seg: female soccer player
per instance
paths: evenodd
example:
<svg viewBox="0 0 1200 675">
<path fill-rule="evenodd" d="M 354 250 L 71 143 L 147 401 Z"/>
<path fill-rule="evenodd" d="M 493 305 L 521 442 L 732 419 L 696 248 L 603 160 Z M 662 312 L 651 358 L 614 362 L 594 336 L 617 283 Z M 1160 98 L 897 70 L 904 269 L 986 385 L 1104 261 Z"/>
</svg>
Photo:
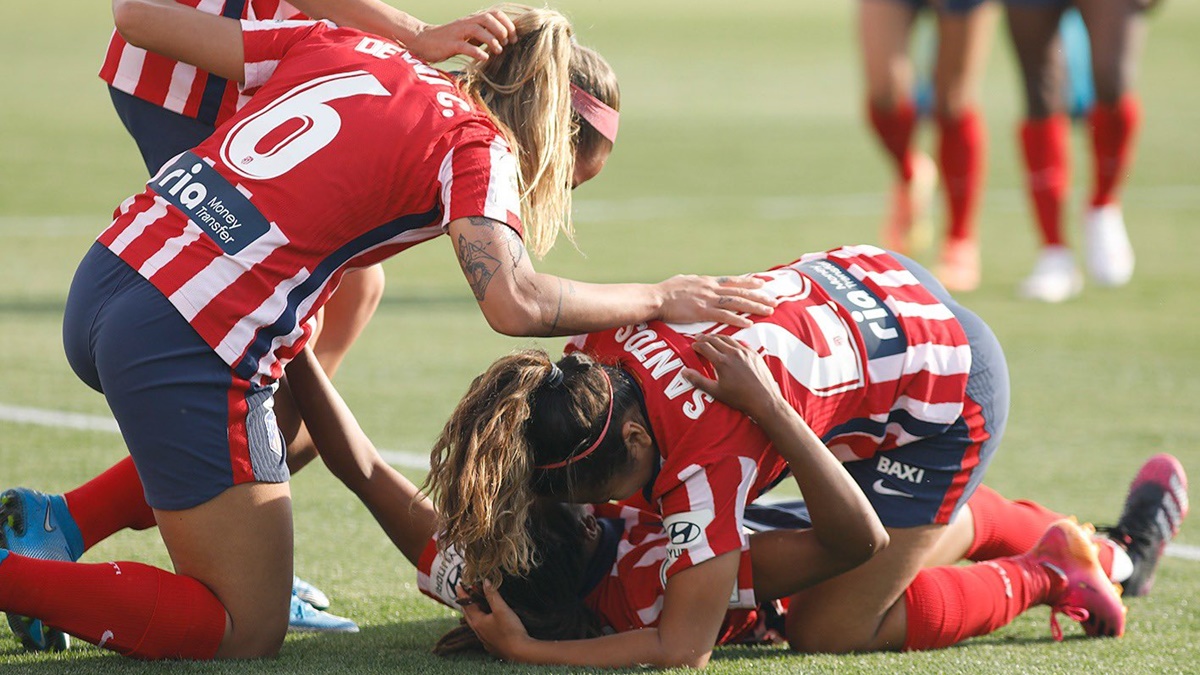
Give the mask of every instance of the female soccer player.
<svg viewBox="0 0 1200 675">
<path fill-rule="evenodd" d="M 671 562 L 675 532 L 665 530 L 658 514 L 613 503 L 574 508 L 542 499 L 531 511 L 527 527 L 538 544 L 538 561 L 525 576 L 506 577 L 499 589 L 468 595 L 461 585 L 463 560 L 453 547 L 440 547 L 435 534 L 437 513 L 412 483 L 383 461 L 310 354 L 302 354 L 288 366 L 287 384 L 318 444 L 327 467 L 360 497 L 396 545 L 417 568 L 419 589 L 449 606 L 464 609 L 471 625 L 503 647 L 508 640 L 571 640 L 658 627 L 664 592 L 663 567 Z M 912 588 L 934 583 L 949 586 L 981 576 L 983 582 L 973 614 L 954 624 L 958 640 L 1001 626 L 1030 604 L 1043 603 L 1067 612 L 1112 599 L 1111 593 L 1087 594 L 1077 590 L 1080 580 L 1107 589 L 1083 529 L 1037 503 L 1008 501 L 981 485 L 922 569 Z M 790 468 L 805 493 L 818 499 L 812 519 L 792 505 L 749 506 L 746 521 L 755 532 L 741 549 L 736 596 L 729 596 L 716 644 L 768 640 L 772 629 L 784 632 L 774 600 L 786 597 L 853 563 L 865 543 L 885 541 L 879 523 L 857 490 L 846 490 L 848 475 L 815 456 L 832 482 L 806 467 L 810 458 L 802 456 Z M 1187 509 L 1186 478 L 1177 460 L 1161 454 L 1147 462 L 1134 481 L 1116 532 L 1128 542 L 1144 537 L 1137 572 L 1126 593 L 1144 593 L 1164 542 L 1174 535 Z M 775 429 L 772 416 L 791 411 L 760 357 L 726 337 L 704 337 L 718 379 L 702 384 L 718 399 L 754 414 L 764 429 Z M 1051 579 L 1050 585 L 1010 602 L 997 590 L 1006 572 Z M 445 654 L 484 646 L 469 627 L 459 627 L 441 639 L 434 651 Z M 976 567 L 932 568 L 961 560 L 1001 559 Z M 919 605 L 925 609 L 946 610 L 932 597 Z M 1156 538 L 1157 523 L 1167 523 L 1172 530 Z M 824 455 L 824 449 L 810 443 L 808 450 Z M 1074 582 L 1061 585 L 1060 570 Z M 1111 556 L 1101 556 L 1107 569 L 1113 565 Z M 489 603 L 492 614 L 478 608 Z M 990 619 L 978 626 L 980 614 Z"/>
<path fill-rule="evenodd" d="M 121 121 L 136 143 L 151 176 L 173 157 L 200 144 L 245 101 L 235 82 L 127 43 L 118 31 L 113 32 L 100 73 Z M 181 4 L 195 6 L 198 10 L 238 19 L 257 20 L 328 19 L 339 25 L 394 38 L 419 58 L 432 64 L 460 54 L 484 62 L 490 53 L 498 53 L 515 38 L 515 28 L 506 14 L 493 8 L 441 25 L 429 25 L 378 0 L 347 0 L 339 3 L 325 0 L 296 0 L 295 4 L 276 0 L 254 0 L 216 4 L 185 0 Z M 331 377 L 377 308 L 384 289 L 384 272 L 380 264 L 349 272 L 321 311 L 317 330 L 322 339 L 316 342 L 318 356 Z"/>
<path fill-rule="evenodd" d="M 709 657 L 730 593 L 735 593 L 745 505 L 779 480 L 785 465 L 776 449 L 784 433 L 714 401 L 717 386 L 703 375 L 734 339 L 762 353 L 790 411 L 788 436 L 823 445 L 844 463 L 887 527 L 891 544 L 869 562 L 802 592 L 787 622 L 793 648 L 805 651 L 840 652 L 941 646 L 962 639 L 964 629 L 984 630 L 1056 592 L 1064 578 L 1007 568 L 913 584 L 952 519 L 974 492 L 996 449 L 1006 420 L 1009 382 L 1004 357 L 991 330 L 975 315 L 954 301 L 925 269 L 874 247 L 860 245 L 807 256 L 758 276 L 779 303 L 775 313 L 741 329 L 710 323 L 678 325 L 649 323 L 589 334 L 572 342 L 573 352 L 554 365 L 544 354 L 503 357 L 474 382 L 436 442 L 428 481 L 441 521 L 441 541 L 464 556 L 464 580 L 497 583 L 500 572 L 519 574 L 530 567 L 537 548 L 519 526 L 537 497 L 583 502 L 625 500 L 659 512 L 672 541 L 663 571 L 666 585 L 656 633 L 631 633 L 576 643 L 536 643 L 517 638 L 492 645 L 502 656 L 534 662 L 600 666 L 704 664 Z M 1124 609 L 1110 583 L 1096 584 L 1094 559 L 1086 565 L 1090 588 L 1088 634 L 1121 634 Z M 998 613 L 970 614 L 962 598 L 990 592 Z M 972 621 L 948 622 L 925 607 L 963 614 Z M 483 636 L 485 642 L 514 633 L 499 628 Z"/>
<path fill-rule="evenodd" d="M 247 99 L 238 93 L 237 83 L 129 44 L 114 30 L 100 71 L 120 120 L 136 143 L 151 176 L 168 160 L 202 142 Z M 458 54 L 485 61 L 489 52 L 500 52 L 516 31 L 507 15 L 492 8 L 440 26 L 429 25 L 378 0 L 347 0 L 341 3 L 324 0 L 296 0 L 295 5 L 277 0 L 254 0 L 213 4 L 187 0 L 181 3 L 208 13 L 249 20 L 324 18 L 340 25 L 394 38 L 421 59 L 432 64 Z M 382 298 L 386 278 L 381 264 L 348 272 L 320 312 L 312 341 L 327 373 L 332 377 L 351 346 L 365 328 Z M 351 621 L 319 611 L 329 606 L 327 598 L 309 584 L 298 579 L 289 622 L 294 630 L 353 630 Z M 13 625 L 30 645 L 37 645 L 38 626 Z M 294 454 L 289 463 L 292 470 L 312 456 Z M 314 603 L 316 611 L 302 604 L 306 599 Z"/>
<path fill-rule="evenodd" d="M 1122 286 L 1132 278 L 1135 256 L 1126 231 L 1118 193 L 1131 165 L 1135 137 L 1140 121 L 1140 106 L 1133 87 L 1146 32 L 1145 13 L 1154 0 L 1005 0 L 1009 30 L 1022 73 L 1027 113 L 1020 131 L 1029 191 L 1042 244 L 1040 255 L 1031 273 L 1018 288 L 1021 296 L 1046 302 L 1061 302 L 1082 292 L 1083 282 L 1063 231 L 1063 208 L 1069 186 L 1069 127 L 1061 85 L 1064 66 L 1058 27 L 1063 12 L 1072 5 L 1079 11 L 1090 39 L 1092 72 L 1096 101 L 1089 117 L 1093 156 L 1092 191 L 1085 211 L 1083 231 L 1084 259 L 1090 278 L 1100 286 Z"/>
<path fill-rule="evenodd" d="M 979 108 L 979 90 L 997 14 L 993 5 L 985 0 L 860 0 L 859 38 L 864 60 L 870 125 L 895 165 L 897 177 L 890 212 L 882 232 L 883 247 L 901 252 L 909 250 L 909 240 L 922 238 L 913 228 L 922 220 L 937 180 L 938 169 L 928 157 L 914 150 L 912 143 L 917 120 L 909 44 L 918 11 L 931 6 L 937 15 L 937 48 L 933 77 L 934 110 L 940 134 L 939 166 L 946 197 L 947 229 L 935 275 L 951 291 L 967 291 L 978 287 L 981 273 L 976 223 L 986 168 L 986 130 Z"/>
<path fill-rule="evenodd" d="M 535 273 L 525 249 L 544 254 L 561 230 L 570 233 L 570 188 L 598 173 L 608 152 L 575 160 L 579 126 L 572 116 L 572 98 L 596 120 L 591 128 L 615 138 L 616 110 L 570 84 L 579 65 L 569 23 L 553 10 L 515 9 L 511 15 L 519 41 L 453 80 L 384 38 L 318 23 L 239 22 L 157 0 L 115 0 L 113 17 L 128 42 L 192 63 L 256 95 L 212 137 L 162 167 L 143 192 L 125 201 L 77 270 L 63 324 L 68 359 L 83 381 L 104 394 L 117 418 L 176 574 L 135 563 L 94 565 L 40 560 L 6 552 L 0 564 L 0 610 L 37 617 L 85 640 L 143 658 L 242 658 L 276 654 L 286 629 L 291 580 L 291 527 L 287 464 L 270 402 L 285 364 L 305 345 L 314 316 L 346 270 L 366 266 L 447 232 L 481 309 L 494 330 L 515 335 L 558 335 L 660 317 L 691 321 L 704 317 L 749 323 L 734 312 L 771 310 L 746 283 L 682 276 L 654 285 L 590 285 Z"/>
</svg>

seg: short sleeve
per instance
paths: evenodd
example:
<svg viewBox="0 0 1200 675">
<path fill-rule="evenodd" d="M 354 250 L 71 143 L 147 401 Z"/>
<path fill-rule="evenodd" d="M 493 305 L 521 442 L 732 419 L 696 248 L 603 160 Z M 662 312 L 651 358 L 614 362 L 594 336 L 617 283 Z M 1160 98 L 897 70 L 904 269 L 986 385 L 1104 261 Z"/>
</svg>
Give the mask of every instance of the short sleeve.
<svg viewBox="0 0 1200 675">
<path fill-rule="evenodd" d="M 335 27 L 332 23 L 325 21 L 290 20 L 284 21 L 242 20 L 243 41 L 245 66 L 245 81 L 241 87 L 242 95 L 250 95 L 265 83 L 274 72 L 279 62 L 288 51 L 301 41 Z"/>
<path fill-rule="evenodd" d="M 443 208 L 443 228 L 456 219 L 481 216 L 506 224 L 523 237 L 523 231 L 520 216 L 520 200 L 517 159 L 502 136 L 493 134 L 489 137 L 473 139 L 454 146 L 442 161 L 439 171 L 440 194 Z"/>
<path fill-rule="evenodd" d="M 757 480 L 757 466 L 752 459 L 731 454 L 710 463 L 689 465 L 679 473 L 677 486 L 663 494 L 659 499 L 664 528 L 668 538 L 665 577 L 669 578 L 678 572 L 729 552 L 742 550 L 748 542 L 742 526 L 747 494 Z"/>
<path fill-rule="evenodd" d="M 417 577 L 418 589 L 427 596 L 453 609 L 458 609 L 456 589 L 460 582 L 463 566 L 463 558 L 452 548 L 444 551 L 439 549 L 437 538 L 430 538 L 419 559 L 417 566 Z"/>
</svg>

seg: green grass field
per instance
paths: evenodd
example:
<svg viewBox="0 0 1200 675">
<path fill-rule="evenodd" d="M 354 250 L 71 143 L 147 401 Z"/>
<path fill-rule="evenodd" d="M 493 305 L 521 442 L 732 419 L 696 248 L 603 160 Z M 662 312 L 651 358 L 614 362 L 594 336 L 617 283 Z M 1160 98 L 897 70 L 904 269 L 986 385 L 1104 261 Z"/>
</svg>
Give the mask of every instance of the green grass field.
<svg viewBox="0 0 1200 675">
<path fill-rule="evenodd" d="M 726 273 L 754 270 L 837 244 L 874 241 L 890 175 L 865 129 L 851 2 L 763 0 L 743 5 L 711 1 L 563 0 L 584 41 L 605 53 L 621 76 L 624 110 L 620 144 L 602 178 L 577 192 L 578 251 L 565 242 L 540 265 L 545 270 L 594 281 L 655 280 L 680 272 Z M 1170 451 L 1200 475 L 1200 307 L 1195 298 L 1200 227 L 1200 133 L 1197 129 L 1200 5 L 1171 1 L 1153 19 L 1139 86 L 1146 110 L 1138 157 L 1124 203 L 1139 262 L 1134 283 L 1117 291 L 1089 288 L 1080 299 L 1057 307 L 1016 301 L 1013 288 L 1034 262 L 1035 240 L 1016 168 L 1017 80 L 1004 32 L 998 32 L 983 96 L 992 141 L 982 222 L 985 286 L 962 299 L 992 324 L 1007 350 L 1015 390 L 1009 430 L 987 481 L 1009 497 L 1031 498 L 1097 523 L 1115 520 L 1128 481 L 1144 457 Z M 0 236 L 0 405 L 106 416 L 105 401 L 73 377 L 61 352 L 61 307 L 74 267 L 115 206 L 145 181 L 140 161 L 95 75 L 111 25 L 107 3 L 68 0 L 53 9 L 39 3 L 8 3 L 0 33 Z M 243 664 L 147 665 L 84 646 L 60 655 L 22 655 L 15 641 L 0 635 L 0 672 L 115 672 L 521 672 L 532 670 L 479 659 L 440 661 L 428 649 L 456 617 L 417 593 L 413 570 L 391 546 L 363 508 L 319 465 L 294 479 L 297 571 L 331 593 L 335 612 L 357 619 L 364 631 L 352 636 L 292 636 L 276 661 Z M 422 455 L 470 378 L 505 350 L 536 344 L 557 350 L 560 342 L 505 339 L 488 331 L 445 241 L 437 241 L 388 262 L 389 290 L 378 314 L 340 372 L 337 383 L 378 447 Z M 800 657 L 779 649 L 720 648 L 708 670 L 714 673 L 802 672 L 1196 672 L 1200 667 L 1193 637 L 1200 633 L 1200 561 L 1166 558 L 1152 597 L 1131 600 L 1126 638 L 1088 642 L 1072 623 L 1065 644 L 1050 641 L 1046 608 L 1035 609 L 993 635 L 935 653 Z M 0 486 L 28 485 L 54 491 L 71 488 L 126 454 L 114 433 L 12 422 L 0 419 Z M 170 567 L 161 543 L 154 531 L 121 533 L 86 554 L 86 561 L 137 560 Z M 427 20 L 445 20 L 477 6 L 420 0 L 402 6 Z M 1090 171 L 1082 131 L 1075 131 L 1075 176 L 1080 186 Z M 1200 527 L 1186 523 L 1178 543 L 1200 546 Z M 1071 238 L 1082 193 L 1073 200 Z"/>
</svg>

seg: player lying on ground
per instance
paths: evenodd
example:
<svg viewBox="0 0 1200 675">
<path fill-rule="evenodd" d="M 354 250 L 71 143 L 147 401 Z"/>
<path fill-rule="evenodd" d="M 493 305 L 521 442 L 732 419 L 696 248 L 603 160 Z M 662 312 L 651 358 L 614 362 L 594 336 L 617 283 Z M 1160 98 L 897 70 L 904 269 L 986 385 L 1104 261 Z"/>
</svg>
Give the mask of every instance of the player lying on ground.
<svg viewBox="0 0 1200 675">
<path fill-rule="evenodd" d="M 606 505 L 583 508 L 546 501 L 531 512 L 528 525 L 539 541 L 559 543 L 545 562 L 522 577 L 508 577 L 502 586 L 503 591 L 546 636 L 598 631 L 595 610 L 606 625 L 622 631 L 638 627 L 636 617 L 654 604 L 657 595 L 646 582 L 660 578 L 658 566 L 645 566 L 646 558 L 635 553 L 664 556 L 667 536 L 657 515 L 632 508 Z M 782 531 L 757 538 L 741 551 L 745 599 L 731 605 L 723 633 L 726 639 L 744 638 L 758 618 L 758 602 L 770 602 L 859 564 L 886 545 L 886 536 L 874 511 L 839 463 L 818 446 L 791 444 L 785 440 L 780 444 L 800 487 L 808 497 L 811 527 L 802 531 Z M 422 591 L 455 608 L 464 602 L 457 597 L 462 560 L 451 550 L 438 550 L 436 535 L 437 515 L 431 502 L 406 478 L 382 460 L 308 351 L 289 364 L 288 385 L 329 469 L 361 498 L 398 548 L 417 568 Z M 731 403 L 740 404 L 761 394 L 756 382 L 748 379 L 740 392 L 731 384 L 725 392 Z M 585 588 L 584 574 L 593 570 L 593 588 Z M 647 591 L 652 594 L 646 607 L 636 603 Z M 615 558 L 617 549 L 631 552 Z M 445 644 L 460 643 L 452 636 Z M 755 586 L 750 589 L 751 567 Z"/>
<path fill-rule="evenodd" d="M 542 254 L 567 227 L 571 185 L 594 176 L 601 166 L 575 155 L 583 132 L 570 104 L 573 98 L 605 113 L 614 132 L 616 110 L 572 88 L 571 74 L 582 67 L 569 22 L 551 9 L 513 8 L 518 42 L 454 80 L 386 39 L 321 23 L 238 22 L 160 0 L 114 0 L 114 19 L 127 40 L 242 83 L 255 96 L 208 140 L 164 166 L 143 191 L 127 200 L 81 262 L 71 287 L 64 319 L 64 341 L 70 365 L 85 383 L 104 394 L 118 423 L 176 573 L 130 562 L 107 566 L 40 560 L 7 551 L 0 563 L 0 610 L 30 616 L 115 651 L 144 658 L 248 658 L 276 654 L 286 633 L 292 574 L 291 503 L 284 447 L 269 406 L 284 366 L 308 341 L 312 319 L 348 270 L 372 265 L 421 242 L 450 233 L 462 269 L 488 322 L 496 331 L 517 335 L 567 334 L 653 318 L 736 317 L 737 310 L 771 311 L 744 283 L 685 276 L 657 284 L 589 285 L 535 272 L 525 247 Z"/>
<path fill-rule="evenodd" d="M 524 639 L 565 640 L 595 637 L 605 633 L 655 628 L 664 591 L 660 561 L 670 560 L 670 537 L 658 515 L 632 507 L 607 504 L 576 507 L 543 500 L 534 506 L 529 519 L 530 536 L 539 542 L 539 560 L 524 577 L 505 577 L 498 591 L 468 598 L 458 586 L 463 562 L 454 550 L 438 550 L 435 510 L 411 482 L 383 461 L 310 356 L 301 355 L 288 368 L 288 385 L 321 449 L 327 467 L 362 499 L 391 539 L 417 569 L 420 590 L 454 608 L 489 601 L 500 630 L 512 632 Z M 797 529 L 808 525 L 807 513 L 792 505 L 750 506 L 747 515 L 754 533 L 740 555 L 739 588 L 752 590 L 729 603 L 715 644 L 763 641 L 784 630 L 775 602 L 814 582 L 814 568 L 802 563 L 812 551 L 810 537 L 837 538 L 839 532 L 804 532 Z M 997 566 L 1021 569 L 1027 574 L 1054 577 L 1061 569 L 1076 580 L 1101 575 L 1084 530 L 1046 509 L 1030 502 L 1008 503 L 1007 515 L 1016 517 L 1004 542 L 991 534 L 991 553 L 1024 537 L 1031 542 L 1042 541 L 1025 554 L 991 563 Z M 1122 522 L 1149 525 L 1162 510 L 1164 493 L 1156 482 L 1170 475 L 1177 463 L 1161 455 L 1147 464 L 1134 483 Z M 434 651 L 445 654 L 484 647 L 471 629 L 464 626 L 445 635 Z M 985 499 L 973 499 L 963 512 L 995 513 L 999 498 L 991 492 Z M 1068 589 L 1060 583 L 1050 592 L 1031 599 L 1036 604 L 1062 605 Z M 717 367 L 718 376 L 746 374 L 730 371 L 750 361 L 726 361 Z M 969 539 L 964 553 L 983 560 L 984 547 Z M 772 391 L 763 379 L 763 389 L 747 394 L 749 400 L 769 399 Z M 924 570 L 924 575 L 965 574 L 949 568 Z M 1158 552 L 1142 566 L 1142 576 L 1148 579 Z M 467 609 L 474 625 L 487 620 L 473 607 Z M 982 523 L 982 518 L 959 518 L 955 524 Z M 782 520 L 792 528 L 771 530 Z M 1046 521 L 1045 532 L 1032 531 Z M 1155 502 L 1145 501 L 1152 492 Z"/>
<path fill-rule="evenodd" d="M 521 529 L 522 516 L 538 497 L 586 503 L 628 498 L 661 514 L 668 532 L 688 532 L 672 550 L 658 630 L 573 643 L 506 642 L 502 625 L 479 623 L 474 627 L 503 657 L 525 661 L 604 666 L 705 664 L 738 575 L 743 508 L 782 476 L 784 462 L 761 427 L 729 406 L 714 401 L 700 372 L 710 374 L 714 343 L 697 340 L 703 335 L 727 335 L 763 352 L 772 375 L 794 415 L 795 431 L 823 443 L 845 463 L 889 531 L 890 546 L 862 566 L 807 589 L 787 617 L 792 647 L 813 653 L 940 647 L 1001 626 L 1029 605 L 1052 598 L 1060 609 L 1085 606 L 1091 615 L 1083 624 L 1090 635 L 1120 635 L 1125 611 L 1110 584 L 1099 574 L 1088 581 L 1090 597 L 1061 593 L 1062 576 L 1034 575 L 1006 563 L 918 576 L 927 559 L 936 552 L 948 525 L 974 493 L 997 446 L 1007 414 L 1007 368 L 996 338 L 978 317 L 955 302 L 926 270 L 908 260 L 865 245 L 806 255 L 797 262 L 757 275 L 779 302 L 775 313 L 742 330 L 713 323 L 682 325 L 653 323 L 579 336 L 557 364 L 536 351 L 502 358 L 473 383 L 437 442 L 429 484 L 442 521 L 442 538 L 464 556 L 464 580 L 470 584 L 527 569 L 537 549 Z"/>
<path fill-rule="evenodd" d="M 606 629 L 625 631 L 656 627 L 664 589 L 660 561 L 667 560 L 669 539 L 658 515 L 626 506 L 600 505 L 581 511 L 543 500 L 530 515 L 531 536 L 539 542 L 539 563 L 524 577 L 506 578 L 501 587 L 502 601 L 488 595 L 504 630 L 551 641 L 594 637 Z M 439 551 L 435 540 L 436 514 L 410 481 L 383 462 L 307 351 L 289 365 L 287 379 L 332 472 L 360 496 L 398 548 L 417 567 L 420 590 L 452 606 L 457 606 L 462 560 L 452 551 Z M 1012 502 L 981 486 L 948 530 L 942 546 L 925 564 L 939 564 L 935 558 L 980 560 L 1026 552 L 1048 525 L 1058 532 L 1022 560 L 1001 560 L 996 564 L 1028 567 L 1037 562 L 1076 572 L 1092 565 L 1089 556 L 1080 552 L 1078 527 L 1053 522 L 1063 516 L 1029 501 Z M 758 605 L 727 608 L 716 644 L 761 640 L 772 631 L 784 632 L 770 598 L 781 597 L 809 579 L 806 567 L 796 565 L 796 549 L 807 535 L 793 531 L 754 534 L 741 554 L 739 586 L 753 589 L 753 595 L 738 598 Z M 1174 459 L 1162 454 L 1146 464 L 1135 479 L 1116 531 L 1136 558 L 1128 590 L 1140 594 L 1148 590 L 1159 555 L 1186 512 L 1186 479 Z M 10 508 L 5 509 L 17 522 L 16 531 L 8 525 L 3 532 L 30 546 L 49 543 L 39 528 L 24 528 L 27 522 L 42 522 L 37 500 L 28 502 L 33 512 Z M 746 521 L 756 529 L 772 528 L 782 514 L 789 528 L 804 527 L 808 523 L 774 507 L 766 513 L 751 504 Z M 438 643 L 439 654 L 483 647 L 471 629 L 454 629 Z M 981 606 L 999 627 L 1014 615 L 1004 603 Z M 971 570 L 955 568 L 921 570 L 918 577 L 971 577 Z M 1061 595 L 1052 593 L 1039 598 L 1048 605 L 1064 605 Z M 285 426 L 290 426 L 288 405 L 278 409 Z M 73 520 L 58 524 L 73 529 Z M 521 618 L 511 617 L 508 606 Z"/>
</svg>

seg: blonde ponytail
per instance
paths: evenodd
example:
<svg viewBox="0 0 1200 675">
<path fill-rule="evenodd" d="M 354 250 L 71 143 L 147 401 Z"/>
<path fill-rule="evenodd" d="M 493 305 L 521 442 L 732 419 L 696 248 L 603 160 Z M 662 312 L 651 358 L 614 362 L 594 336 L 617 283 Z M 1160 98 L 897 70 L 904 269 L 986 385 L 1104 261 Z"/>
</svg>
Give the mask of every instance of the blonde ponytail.
<svg viewBox="0 0 1200 675">
<path fill-rule="evenodd" d="M 571 184 L 575 162 L 573 142 L 576 126 L 571 110 L 569 89 L 573 48 L 573 29 L 567 19 L 557 11 L 505 3 L 497 7 L 510 16 L 517 30 L 518 41 L 484 62 L 469 64 L 461 79 L 462 88 L 481 103 L 504 133 L 519 159 L 522 212 L 526 247 L 539 257 L 549 251 L 561 231 L 573 238 L 571 215 Z"/>
<path fill-rule="evenodd" d="M 431 453 L 431 470 L 425 482 L 439 515 L 439 540 L 444 548 L 452 545 L 464 558 L 463 582 L 470 583 L 487 580 L 499 587 L 503 573 L 521 575 L 529 571 L 535 562 L 535 547 L 526 526 L 535 497 L 530 486 L 533 462 L 524 431 L 531 414 L 531 394 L 540 386 L 552 368 L 547 353 L 530 349 L 500 359 L 476 379 L 447 422 Z"/>
</svg>

